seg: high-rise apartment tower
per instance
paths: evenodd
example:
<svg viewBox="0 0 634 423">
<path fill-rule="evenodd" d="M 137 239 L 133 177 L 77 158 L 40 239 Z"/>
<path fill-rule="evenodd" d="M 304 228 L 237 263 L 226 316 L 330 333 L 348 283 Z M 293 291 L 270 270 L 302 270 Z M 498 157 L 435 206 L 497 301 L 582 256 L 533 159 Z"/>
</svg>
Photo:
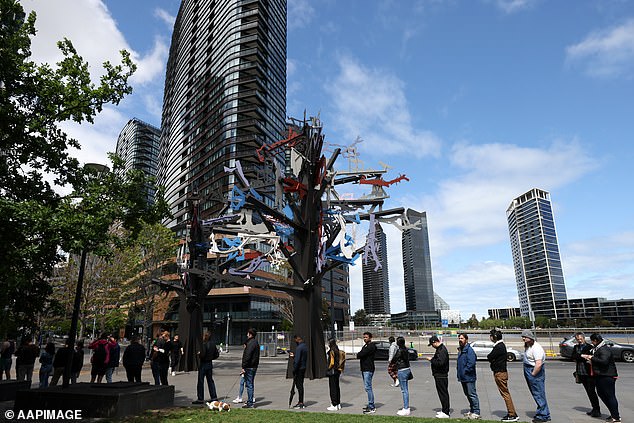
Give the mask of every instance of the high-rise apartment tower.
<svg viewBox="0 0 634 423">
<path fill-rule="evenodd" d="M 167 66 L 163 105 L 158 182 L 166 188 L 165 196 L 174 218 L 167 223 L 169 227 L 183 227 L 189 218 L 187 200 L 196 194 L 201 200 L 201 218 L 209 217 L 221 209 L 229 192 L 233 188 L 234 176 L 224 172 L 224 167 L 233 167 L 239 159 L 246 176 L 253 181 L 272 180 L 271 169 L 260 165 L 254 151 L 260 146 L 278 141 L 285 130 L 286 54 L 286 0 L 183 0 L 175 22 Z M 267 195 L 263 187 L 259 193 Z"/>
<path fill-rule="evenodd" d="M 125 125 L 118 136 L 116 148 L 116 154 L 124 160 L 124 171 L 135 169 L 141 170 L 150 176 L 156 176 L 158 168 L 158 156 L 160 133 L 160 129 L 153 126 L 134 117 Z M 148 187 L 148 199 L 151 203 L 154 199 L 154 191 Z"/>
<path fill-rule="evenodd" d="M 365 263 L 365 256 L 362 266 L 363 290 L 364 311 L 368 314 L 390 314 L 389 276 L 387 258 L 388 260 L 387 249 L 387 237 L 380 224 L 376 223 L 375 238 L 378 243 L 378 247 L 377 254 L 380 261 L 381 267 L 375 271 L 376 263 L 370 258 Z"/>
<path fill-rule="evenodd" d="M 402 247 L 404 275 L 406 311 L 435 311 L 430 249 L 427 219 L 426 212 L 418 212 L 409 208 L 406 212 L 409 221 L 413 223 L 419 221 L 422 223 L 420 229 L 411 229 L 403 231 L 402 238 Z"/>
<path fill-rule="evenodd" d="M 534 188 L 513 200 L 507 210 L 507 216 L 521 315 L 526 316 L 544 316 L 550 318 L 558 318 L 558 313 L 555 302 L 567 298 L 550 197 L 548 192 Z"/>
</svg>

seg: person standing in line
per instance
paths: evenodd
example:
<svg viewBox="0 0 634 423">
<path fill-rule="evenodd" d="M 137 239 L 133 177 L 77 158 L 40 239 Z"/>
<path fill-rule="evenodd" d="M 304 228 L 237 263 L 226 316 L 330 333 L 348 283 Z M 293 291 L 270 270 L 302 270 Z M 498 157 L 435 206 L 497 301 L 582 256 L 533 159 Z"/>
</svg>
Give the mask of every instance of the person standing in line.
<svg viewBox="0 0 634 423">
<path fill-rule="evenodd" d="M 501 420 L 503 422 L 515 422 L 519 421 L 508 387 L 507 354 L 507 350 L 502 338 L 502 331 L 493 328 L 490 332 L 490 339 L 494 344 L 493 348 L 487 356 L 497 387 L 506 405 L 507 413 Z"/>
<path fill-rule="evenodd" d="M 396 412 L 398 416 L 406 416 L 410 415 L 408 381 L 413 378 L 413 376 L 410 368 L 409 357 L 409 352 L 405 345 L 405 340 L 403 337 L 399 336 L 396 341 L 398 348 L 390 362 L 397 370 L 397 375 L 403 398 L 403 408 Z"/>
<path fill-rule="evenodd" d="M 156 343 L 153 348 L 154 352 L 156 352 L 156 364 L 161 385 L 168 385 L 168 381 L 169 359 L 170 353 L 169 346 L 170 336 L 168 331 L 164 330 L 158 338 Z"/>
<path fill-rule="evenodd" d="M 327 354 L 328 358 L 327 373 L 329 380 L 329 389 L 331 404 L 327 409 L 329 411 L 337 411 L 341 409 L 340 386 L 340 376 L 343 371 L 344 364 L 341 360 L 341 356 L 340 351 L 336 342 L 336 339 L 333 338 L 329 340 L 329 350 Z"/>
<path fill-rule="evenodd" d="M 219 357 L 219 350 L 211 338 L 211 333 L 205 332 L 203 339 L 202 347 L 198 354 L 200 361 L 200 366 L 198 370 L 197 391 L 197 399 L 191 403 L 194 404 L 204 404 L 204 383 L 206 378 L 210 397 L 210 401 L 214 401 L 218 400 L 215 384 L 213 377 L 213 361 Z"/>
<path fill-rule="evenodd" d="M 22 381 L 26 380 L 31 382 L 34 368 L 34 364 L 40 353 L 40 349 L 37 345 L 33 344 L 32 338 L 28 337 L 24 337 L 20 345 L 17 349 L 14 354 L 16 357 L 16 367 L 17 381 Z"/>
<path fill-rule="evenodd" d="M 3 376 L 6 376 L 6 380 L 10 380 L 11 376 L 10 372 L 12 364 L 12 356 L 15 351 L 15 343 L 11 340 L 7 339 L 0 348 L 0 381 L 3 380 Z"/>
<path fill-rule="evenodd" d="M 618 401 L 615 394 L 615 385 L 618 374 L 613 355 L 610 348 L 600 334 L 594 333 L 589 337 L 593 346 L 592 354 L 585 354 L 581 356 L 591 363 L 593 376 L 595 380 L 596 387 L 598 395 L 607 407 L 610 413 L 610 417 L 606 421 L 613 423 L 621 423 L 618 405 Z"/>
<path fill-rule="evenodd" d="M 392 380 L 391 386 L 395 387 L 399 386 L 398 372 L 395 365 L 391 364 L 394 356 L 398 350 L 399 347 L 397 345 L 394 336 L 389 336 L 388 341 L 390 344 L 388 352 L 388 366 L 387 371 Z"/>
<path fill-rule="evenodd" d="M 360 362 L 360 371 L 361 369 L 365 389 L 368 399 L 368 405 L 362 410 L 366 414 L 372 414 L 376 412 L 375 404 L 375 400 L 373 392 L 372 383 L 373 376 L 375 369 L 375 360 L 376 346 L 372 341 L 372 334 L 369 332 L 364 332 L 363 337 L 364 345 L 356 355 Z"/>
<path fill-rule="evenodd" d="M 174 335 L 173 339 L 171 343 L 171 362 L 170 364 L 171 376 L 175 376 L 178 369 L 179 361 L 180 363 L 180 358 L 184 353 L 183 346 L 179 339 L 179 335 Z"/>
<path fill-rule="evenodd" d="M 55 352 L 55 346 L 53 342 L 47 343 L 44 352 L 40 355 L 39 361 L 41 364 L 39 372 L 39 388 L 47 388 L 49 385 L 49 381 L 48 379 L 51 374 L 53 370 L 53 363 Z"/>
<path fill-rule="evenodd" d="M 468 342 L 468 334 L 462 333 L 458 335 L 459 348 L 458 346 L 457 371 L 457 377 L 462 386 L 463 391 L 468 400 L 470 408 L 469 412 L 463 415 L 468 419 L 472 419 L 476 420 L 481 418 L 480 414 L 479 399 L 477 394 L 476 383 L 477 378 L 476 369 L 476 354 Z"/>
<path fill-rule="evenodd" d="M 575 332 L 575 338 L 576 344 L 574 345 L 571 358 L 576 362 L 576 378 L 580 380 L 586 392 L 591 404 L 592 410 L 586 413 L 592 417 L 601 417 L 600 405 L 596 390 L 595 380 L 596 379 L 590 376 L 590 362 L 583 357 L 583 355 L 591 355 L 592 345 L 586 342 L 585 335 L 583 332 Z"/>
<path fill-rule="evenodd" d="M 145 361 L 146 354 L 145 349 L 139 341 L 138 336 L 133 336 L 130 344 L 124 351 L 122 360 L 128 382 L 136 382 L 141 383 L 141 379 L 142 367 Z"/>
<path fill-rule="evenodd" d="M 247 332 L 247 339 L 246 346 L 243 352 L 242 361 L 242 368 L 241 373 L 244 374 L 248 398 L 246 403 L 242 408 L 254 408 L 254 380 L 257 370 L 259 364 L 260 348 L 259 344 L 255 338 L 257 334 L 257 330 L 250 328 Z"/>
<path fill-rule="evenodd" d="M 236 404 L 242 403 L 243 401 L 243 396 L 245 384 L 245 381 L 244 374 L 241 374 L 239 387 L 239 391 L 238 395 L 232 402 Z M 246 349 L 246 342 L 244 342 L 243 345 L 243 351 L 245 347 Z M 254 401 L 255 403 L 255 398 Z"/>
<path fill-rule="evenodd" d="M 441 411 L 437 412 L 435 418 L 450 418 L 450 399 L 448 389 L 449 357 L 447 349 L 437 336 L 434 335 L 429 338 L 429 346 L 431 346 L 435 349 L 435 353 L 433 357 L 427 357 L 426 359 L 430 361 L 432 374 L 434 378 L 436 388 L 441 404 Z"/>
<path fill-rule="evenodd" d="M 80 373 L 84 363 L 84 344 L 83 340 L 79 340 L 76 344 L 73 357 L 73 362 L 71 370 L 71 383 L 75 384 L 79 378 Z"/>
<path fill-rule="evenodd" d="M 308 349 L 306 344 L 300 335 L 295 335 L 294 339 L 297 345 L 295 352 L 290 352 L 289 357 L 293 359 L 293 381 L 298 392 L 298 402 L 292 407 L 296 409 L 305 409 L 304 400 L 304 383 L 308 353 Z"/>
<path fill-rule="evenodd" d="M 72 354 L 73 352 L 72 344 L 70 344 L 70 339 L 67 339 L 64 347 L 60 348 L 56 353 L 54 357 L 53 364 L 53 372 L 52 377 L 50 382 L 50 386 L 55 386 L 58 384 L 59 378 L 63 376 L 67 364 L 69 359 L 69 354 Z"/>
<path fill-rule="evenodd" d="M 158 352 L 155 348 L 158 342 L 161 337 L 160 331 L 156 336 L 152 342 L 151 346 L 149 347 L 149 351 L 151 366 L 151 370 L 155 386 L 161 384 L 160 375 L 160 365 L 158 361 Z"/>
<path fill-rule="evenodd" d="M 106 333 L 102 333 L 99 339 L 89 344 L 88 348 L 94 351 L 91 360 L 91 378 L 90 383 L 98 382 L 96 383 L 101 383 L 106 373 L 107 368 L 107 364 L 109 361 L 108 336 Z"/>
<path fill-rule="evenodd" d="M 547 402 L 545 388 L 545 362 L 546 356 L 543 347 L 535 341 L 535 336 L 531 330 L 525 328 L 521 335 L 525 345 L 525 352 L 523 361 L 524 375 L 530 391 L 537 405 L 536 414 L 531 423 L 541 423 L 552 420 Z"/>
<path fill-rule="evenodd" d="M 120 358 L 120 347 L 116 338 L 110 334 L 107 347 L 109 351 L 109 358 L 108 362 L 106 366 L 106 373 L 105 375 L 107 383 L 112 383 L 112 377 L 115 370 L 119 366 Z"/>
</svg>

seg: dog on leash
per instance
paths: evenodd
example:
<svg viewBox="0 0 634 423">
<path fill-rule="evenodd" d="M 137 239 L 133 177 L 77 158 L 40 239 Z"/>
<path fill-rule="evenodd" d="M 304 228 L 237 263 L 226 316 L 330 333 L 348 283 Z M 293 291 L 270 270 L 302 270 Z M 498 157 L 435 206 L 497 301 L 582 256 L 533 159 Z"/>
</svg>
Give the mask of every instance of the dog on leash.
<svg viewBox="0 0 634 423">
<path fill-rule="evenodd" d="M 216 411 L 220 412 L 224 411 L 229 412 L 231 409 L 231 404 L 221 401 L 210 401 L 212 402 L 207 402 L 206 404 L 211 411 Z"/>
</svg>

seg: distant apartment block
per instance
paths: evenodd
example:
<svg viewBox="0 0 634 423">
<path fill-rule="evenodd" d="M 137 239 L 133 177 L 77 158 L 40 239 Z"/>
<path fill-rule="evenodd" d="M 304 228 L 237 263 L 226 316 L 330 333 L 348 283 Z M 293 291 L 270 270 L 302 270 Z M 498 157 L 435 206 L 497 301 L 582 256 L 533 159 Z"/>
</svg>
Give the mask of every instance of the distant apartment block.
<svg viewBox="0 0 634 423">
<path fill-rule="evenodd" d="M 389 281 L 387 243 L 387 237 L 380 224 L 376 224 L 376 229 L 375 238 L 378 244 L 377 253 L 381 267 L 375 271 L 376 263 L 369 256 L 366 263 L 366 257 L 363 257 L 362 269 L 364 310 L 368 314 L 379 315 L 390 314 L 390 304 Z"/>
<path fill-rule="evenodd" d="M 156 176 L 158 168 L 158 155 L 160 135 L 160 129 L 137 118 L 133 118 L 127 122 L 118 136 L 116 148 L 116 153 L 124 162 L 124 171 L 135 169 L 140 170 L 150 176 Z M 148 200 L 153 201 L 155 192 L 148 188 Z"/>
<path fill-rule="evenodd" d="M 548 192 L 535 188 L 514 199 L 507 209 L 507 216 L 521 315 L 526 316 L 543 316 L 551 318 L 560 318 L 555 301 L 561 301 L 567 298 L 550 196 Z"/>
<path fill-rule="evenodd" d="M 488 309 L 489 318 L 499 320 L 507 320 L 511 318 L 517 317 L 521 317 L 520 308 L 508 307 L 505 308 Z"/>
<path fill-rule="evenodd" d="M 410 222 L 414 223 L 421 220 L 421 228 L 405 230 L 402 235 L 402 248 L 404 275 L 405 301 L 407 311 L 432 311 L 436 310 L 434 299 L 434 295 L 427 219 L 426 212 L 418 212 L 409 208 L 406 212 Z"/>
</svg>

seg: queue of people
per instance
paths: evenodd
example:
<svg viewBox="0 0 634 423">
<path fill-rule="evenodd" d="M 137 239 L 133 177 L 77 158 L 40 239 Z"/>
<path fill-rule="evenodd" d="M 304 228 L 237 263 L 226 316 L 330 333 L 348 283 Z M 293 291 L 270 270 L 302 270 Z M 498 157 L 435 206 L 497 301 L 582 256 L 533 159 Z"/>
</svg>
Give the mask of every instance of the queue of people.
<svg viewBox="0 0 634 423">
<path fill-rule="evenodd" d="M 601 417 L 600 399 L 610 412 L 609 423 L 621 422 L 616 394 L 617 369 L 609 346 L 599 333 L 592 334 L 587 343 L 585 334 L 577 332 L 572 357 L 576 364 L 574 375 L 575 381 L 583 386 L 591 406 L 587 414 L 592 417 Z M 26 336 L 19 347 L 7 340 L 0 345 L 0 376 L 9 379 L 13 354 L 16 358 L 17 379 L 31 381 L 36 358 L 40 361 L 39 388 L 56 385 L 63 374 L 72 353 L 71 384 L 78 381 L 84 359 L 84 342 L 79 340 L 74 347 L 68 343 L 56 351 L 53 343 L 47 343 L 43 351 Z M 524 343 L 523 374 L 529 391 L 537 406 L 532 423 L 543 423 L 551 420 L 545 387 L 546 371 L 546 353 L 531 330 L 527 329 L 520 334 Z M 468 333 L 459 333 L 456 375 L 469 405 L 469 411 L 462 416 L 473 421 L 481 418 L 477 388 L 476 355 L 468 340 Z M 177 335 L 171 341 L 169 331 L 161 331 L 152 343 L 149 356 L 155 384 L 167 384 L 168 373 L 173 375 L 184 352 Z M 489 333 L 494 346 L 487 357 L 494 379 L 507 411 L 501 422 L 517 422 L 519 418 L 508 387 L 507 350 L 500 330 L 494 329 Z M 400 388 L 404 404 L 397 414 L 401 416 L 411 415 L 409 382 L 414 376 L 410 368 L 409 353 L 403 337 L 391 338 L 388 359 L 388 373 L 393 382 L 391 386 Z M 243 408 L 255 408 L 254 382 L 259 364 L 260 350 L 255 329 L 248 329 L 241 362 L 239 394 L 234 403 L 245 403 Z M 94 352 L 91 357 L 91 383 L 100 383 L 105 375 L 107 383 L 112 383 L 112 375 L 120 361 L 120 347 L 115 337 L 104 333 L 87 347 Z M 438 336 L 434 335 L 429 338 L 429 345 L 436 351 L 432 357 L 428 357 L 441 407 L 435 418 L 445 419 L 450 417 L 449 376 L 449 352 Z M 219 399 L 213 377 L 213 362 L 220 354 L 209 333 L 205 333 L 198 356 L 200 363 L 198 373 L 197 398 L 192 404 L 204 404 L 204 386 L 206 380 L 211 402 Z M 375 371 L 376 344 L 372 342 L 372 334 L 366 331 L 363 335 L 364 344 L 357 354 L 367 402 L 363 409 L 364 414 L 376 413 L 375 397 L 372 384 Z M 341 409 L 340 377 L 345 367 L 345 352 L 339 348 L 335 339 L 330 339 L 328 345 L 326 364 L 331 404 L 326 410 L 335 412 Z M 288 356 L 291 361 L 293 380 L 291 399 L 297 388 L 298 400 L 294 409 L 304 409 L 304 381 L 309 353 L 307 345 L 301 335 L 294 335 L 296 347 Z M 123 353 L 122 362 L 129 382 L 141 382 L 141 369 L 148 356 L 138 337 L 134 337 Z M 242 395 L 245 389 L 247 394 L 245 402 Z"/>
</svg>

